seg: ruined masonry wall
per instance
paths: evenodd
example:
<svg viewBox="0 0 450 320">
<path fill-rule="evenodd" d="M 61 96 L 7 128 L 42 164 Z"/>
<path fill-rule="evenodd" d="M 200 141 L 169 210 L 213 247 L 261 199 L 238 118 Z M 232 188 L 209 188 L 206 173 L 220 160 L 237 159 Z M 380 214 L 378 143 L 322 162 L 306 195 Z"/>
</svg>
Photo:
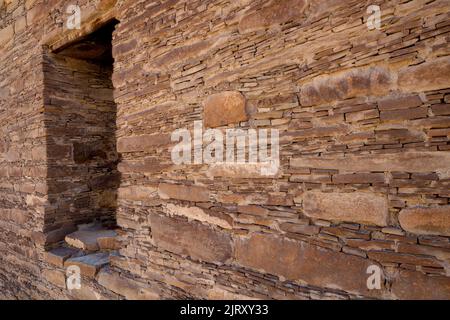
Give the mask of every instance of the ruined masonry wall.
<svg viewBox="0 0 450 320">
<path fill-rule="evenodd" d="M 47 262 L 43 246 L 48 239 L 46 216 L 49 208 L 48 171 L 51 133 L 46 129 L 43 65 L 49 42 L 64 38 L 65 9 L 71 1 L 5 0 L 0 2 L 0 296 L 4 298 L 128 298 L 206 298 L 347 299 L 361 297 L 397 299 L 416 298 L 450 298 L 450 142 L 450 4 L 448 0 L 374 1 L 243 0 L 79 1 L 85 25 L 113 12 L 119 22 L 113 36 L 114 73 L 112 77 L 117 114 L 117 150 L 121 154 L 117 220 L 122 230 L 120 254 L 112 259 L 110 269 L 101 271 L 95 278 L 83 278 L 83 291 L 69 292 L 64 288 L 64 271 Z M 280 130 L 281 171 L 274 177 L 258 175 L 254 168 L 199 165 L 174 165 L 170 157 L 172 131 L 182 128 L 192 129 L 195 120 L 203 120 L 206 128 L 275 128 Z M 367 267 L 377 264 L 384 274 L 381 290 L 367 290 Z M 367 30 L 367 6 L 380 5 L 382 12 L 382 30 Z M 221 106 L 226 112 L 216 113 L 213 106 Z"/>
</svg>

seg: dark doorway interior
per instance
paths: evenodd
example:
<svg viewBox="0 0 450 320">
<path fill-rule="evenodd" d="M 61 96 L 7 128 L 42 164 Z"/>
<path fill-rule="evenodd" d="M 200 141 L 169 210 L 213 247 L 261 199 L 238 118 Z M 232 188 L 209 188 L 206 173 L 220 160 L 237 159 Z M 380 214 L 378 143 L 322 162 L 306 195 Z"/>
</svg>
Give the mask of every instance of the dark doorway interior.
<svg viewBox="0 0 450 320">
<path fill-rule="evenodd" d="M 78 225 L 95 222 L 114 227 L 116 220 L 117 195 L 120 179 L 117 169 L 118 158 L 115 135 L 116 127 L 116 105 L 114 101 L 111 77 L 113 71 L 112 34 L 118 21 L 114 20 L 93 33 L 54 52 L 44 56 L 45 112 L 47 135 L 47 154 L 49 206 L 45 209 L 44 232 L 54 236 L 47 237 L 48 242 L 56 242 L 63 239 L 65 235 L 76 229 Z"/>
</svg>

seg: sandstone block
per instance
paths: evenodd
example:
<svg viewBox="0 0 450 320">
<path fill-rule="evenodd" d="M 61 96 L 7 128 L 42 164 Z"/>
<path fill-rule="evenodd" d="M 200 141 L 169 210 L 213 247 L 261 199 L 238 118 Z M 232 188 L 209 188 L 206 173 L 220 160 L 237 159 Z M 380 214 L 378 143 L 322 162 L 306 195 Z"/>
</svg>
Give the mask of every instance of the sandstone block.
<svg viewBox="0 0 450 320">
<path fill-rule="evenodd" d="M 246 101 L 244 96 L 240 92 L 234 91 L 228 91 L 209 96 L 204 103 L 204 115 L 203 113 L 204 126 L 208 128 L 212 128 L 224 126 L 229 124 L 233 124 L 248 120 L 248 116 L 246 112 Z"/>
<path fill-rule="evenodd" d="M 300 99 L 302 106 L 307 106 L 318 105 L 335 101 L 361 96 L 381 96 L 388 93 L 393 83 L 393 78 L 389 70 L 383 67 L 370 67 L 368 68 L 358 68 L 338 73 L 315 78 L 312 82 L 304 84 L 301 89 Z"/>
<path fill-rule="evenodd" d="M 129 300 L 155 300 L 160 299 L 159 293 L 155 290 L 152 289 L 149 285 L 132 280 L 124 277 L 118 274 L 101 270 L 98 275 L 98 283 L 104 287 L 118 294 L 123 296 Z"/>
<path fill-rule="evenodd" d="M 8 42 L 12 39 L 14 35 L 14 31 L 13 24 L 11 24 L 7 26 L 0 30 L 0 44 L 2 44 L 2 45 Z"/>
<path fill-rule="evenodd" d="M 290 163 L 291 167 L 296 168 L 307 168 L 341 170 L 347 172 L 369 172 L 373 171 L 384 172 L 401 171 L 412 172 L 445 172 L 449 170 L 450 156 L 450 152 L 401 152 L 403 153 L 385 154 L 374 154 L 358 156 L 349 156 L 342 158 L 314 157 L 291 158 Z"/>
<path fill-rule="evenodd" d="M 148 135 L 143 135 L 119 138 L 117 144 L 117 151 L 122 153 L 135 152 L 147 151 L 151 151 L 159 147 L 167 145 L 171 142 L 169 134 L 146 134 Z"/>
<path fill-rule="evenodd" d="M 236 243 L 235 255 L 236 261 L 239 265 L 280 276 L 290 280 L 299 281 L 308 285 L 338 289 L 356 293 L 366 296 L 381 295 L 380 290 L 371 291 L 367 290 L 367 268 L 374 263 L 369 260 L 352 255 L 348 255 L 328 250 L 308 243 L 285 239 L 274 235 L 262 234 L 255 234 L 248 238 L 241 238 Z"/>
<path fill-rule="evenodd" d="M 394 281 L 392 287 L 392 293 L 397 299 L 410 300 L 421 300 L 425 299 L 434 300 L 450 300 L 450 278 L 443 276 L 431 276 L 423 274 L 419 272 L 411 271 L 401 271 L 398 276 Z"/>
<path fill-rule="evenodd" d="M 99 246 L 98 241 L 99 238 L 108 238 L 117 236 L 116 232 L 112 230 L 80 230 L 66 236 L 65 240 L 68 244 L 72 246 L 83 250 L 94 251 L 99 250 Z"/>
<path fill-rule="evenodd" d="M 66 248 L 60 247 L 62 248 L 57 248 L 45 253 L 44 256 L 44 261 L 48 263 L 59 267 L 63 267 L 66 260 L 77 253 L 79 251 L 76 249 L 70 248 Z"/>
<path fill-rule="evenodd" d="M 309 217 L 331 221 L 347 222 L 351 222 L 371 225 L 386 226 L 388 221 L 388 202 L 385 196 L 369 193 L 360 192 L 346 193 L 328 193 L 311 191 L 304 194 L 303 199 L 303 206 L 304 214 Z"/>
<path fill-rule="evenodd" d="M 138 201 L 142 201 L 149 200 L 153 198 L 157 195 L 157 189 L 156 187 L 144 186 L 127 186 L 129 187 L 125 187 L 119 188 L 118 193 L 118 200 Z"/>
<path fill-rule="evenodd" d="M 407 208 L 402 210 L 399 215 L 399 221 L 403 229 L 412 233 L 424 235 L 435 235 L 450 236 L 450 206 L 439 206 L 441 207 L 417 208 Z"/>
<path fill-rule="evenodd" d="M 406 92 L 419 92 L 442 89 L 450 87 L 450 77 L 448 76 L 450 73 L 450 56 L 439 58 L 426 62 L 416 66 L 407 67 L 399 71 L 398 78 L 398 85 L 400 89 Z"/>
<path fill-rule="evenodd" d="M 79 267 L 82 275 L 93 278 L 101 268 L 109 263 L 109 253 L 96 253 L 92 254 L 68 259 L 64 264 L 66 268 L 74 265 Z"/>
<path fill-rule="evenodd" d="M 284 1 L 272 1 L 271 4 L 260 9 L 256 6 L 257 11 L 249 13 L 242 17 L 239 24 L 239 32 L 243 34 L 259 30 L 263 30 L 277 24 L 280 24 L 291 20 L 298 21 L 304 17 L 304 12 L 307 6 L 307 0 L 286 0 Z"/>
<path fill-rule="evenodd" d="M 152 230 L 152 237 L 156 245 L 160 248 L 177 254 L 189 256 L 194 259 L 208 262 L 223 263 L 227 261 L 231 256 L 232 249 L 231 244 L 231 237 L 226 233 L 218 231 L 197 222 L 189 222 L 181 219 L 171 218 L 165 216 L 155 215 L 151 215 L 150 219 Z"/>
<path fill-rule="evenodd" d="M 44 269 L 42 272 L 42 276 L 48 281 L 53 284 L 61 288 L 66 288 L 66 280 L 65 275 L 63 272 L 56 270 Z"/>
<path fill-rule="evenodd" d="M 210 197 L 209 191 L 205 187 L 195 186 L 191 186 L 179 185 L 162 183 L 159 185 L 158 192 L 159 196 L 163 199 L 173 199 L 189 201 L 198 202 L 208 202 Z"/>
</svg>

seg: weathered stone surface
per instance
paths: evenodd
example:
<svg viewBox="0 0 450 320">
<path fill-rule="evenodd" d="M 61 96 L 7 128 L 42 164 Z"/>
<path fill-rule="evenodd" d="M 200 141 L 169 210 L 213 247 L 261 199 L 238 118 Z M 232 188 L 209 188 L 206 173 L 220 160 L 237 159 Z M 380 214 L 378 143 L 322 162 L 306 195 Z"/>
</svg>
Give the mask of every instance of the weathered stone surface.
<svg viewBox="0 0 450 320">
<path fill-rule="evenodd" d="M 130 152 L 151 151 L 158 147 L 170 144 L 170 134 L 149 134 L 147 135 L 143 135 L 128 137 L 118 138 L 117 148 L 118 152 L 123 152 L 121 153 Z"/>
<path fill-rule="evenodd" d="M 400 272 L 398 276 L 394 281 L 392 287 L 392 293 L 397 299 L 410 300 L 450 300 L 450 278 L 443 276 L 432 276 L 423 274 L 419 272 L 405 270 Z"/>
<path fill-rule="evenodd" d="M 124 297 L 129 300 L 156 300 L 160 298 L 159 293 L 148 285 L 143 283 L 140 283 L 124 277 L 122 277 L 118 274 L 107 271 L 101 271 L 98 275 L 98 280 L 99 284 L 112 291 Z"/>
<path fill-rule="evenodd" d="M 77 253 L 78 249 L 61 247 L 62 248 L 57 248 L 45 253 L 44 257 L 44 261 L 48 263 L 59 267 L 63 267 L 66 260 Z"/>
<path fill-rule="evenodd" d="M 289 161 L 292 168 L 306 168 L 331 169 L 340 170 L 346 172 L 365 172 L 372 171 L 383 172 L 387 171 L 426 172 L 445 172 L 449 170 L 450 156 L 450 152 L 403 152 L 391 154 L 374 154 L 358 156 L 349 156 L 342 158 L 318 157 L 309 157 L 293 158 Z"/>
<path fill-rule="evenodd" d="M 4 44 L 11 40 L 13 38 L 14 34 L 14 26 L 11 24 L 7 26 L 0 30 L 0 44 Z"/>
<path fill-rule="evenodd" d="M 269 5 L 262 8 L 255 7 L 257 10 L 255 12 L 251 12 L 242 17 L 239 24 L 239 32 L 243 34 L 267 28 L 276 24 L 280 24 L 292 20 L 293 20 L 299 23 L 304 16 L 304 11 L 307 6 L 307 0 L 288 0 L 284 1 L 272 1 Z"/>
<path fill-rule="evenodd" d="M 238 164 L 218 163 L 209 165 L 207 173 L 208 177 L 224 177 L 240 179 L 264 179 L 277 177 L 281 174 L 279 168 L 276 164 L 264 163 L 248 163 Z"/>
<path fill-rule="evenodd" d="M 246 101 L 244 96 L 240 92 L 234 91 L 228 91 L 212 95 L 207 98 L 204 103 L 204 109 L 203 118 L 204 126 L 208 128 L 212 128 L 224 126 L 230 124 L 236 124 L 242 121 L 248 120 L 248 116 L 246 110 Z"/>
<path fill-rule="evenodd" d="M 420 92 L 430 90 L 436 90 L 450 87 L 450 79 L 447 74 L 450 74 L 450 57 L 445 57 L 439 58 L 430 62 L 426 62 L 416 66 L 407 67 L 399 71 L 398 80 L 398 84 L 400 89 L 407 92 Z"/>
<path fill-rule="evenodd" d="M 366 284 L 367 280 L 367 268 L 374 263 L 369 260 L 354 256 L 335 252 L 312 245 L 307 243 L 285 239 L 274 235 L 262 234 L 255 234 L 248 238 L 239 239 L 236 243 L 236 251 L 235 255 L 237 263 L 243 266 L 283 277 L 290 280 L 295 280 L 310 285 L 338 289 L 352 292 L 367 296 L 376 295 L 381 295 L 382 292 L 369 291 Z"/>
<path fill-rule="evenodd" d="M 386 196 L 370 193 L 359 192 L 345 193 L 334 193 L 314 192 L 306 192 L 303 197 L 303 210 L 304 214 L 312 218 L 321 219 L 332 221 L 348 222 L 352 222 L 371 225 L 386 226 L 388 221 L 388 202 Z"/>
<path fill-rule="evenodd" d="M 342 100 L 359 96 L 381 96 L 388 93 L 393 83 L 393 78 L 389 70 L 383 67 L 371 67 L 367 68 L 352 69 L 335 74 L 317 77 L 311 82 L 303 85 L 301 89 L 300 100 L 302 106 L 307 106 L 318 105 L 338 100 Z"/>
<path fill-rule="evenodd" d="M 66 288 L 66 281 L 65 274 L 61 271 L 48 269 L 44 269 L 42 272 L 42 276 L 48 281 L 53 284 L 61 288 Z"/>
<path fill-rule="evenodd" d="M 399 215 L 399 221 L 403 229 L 412 233 L 424 235 L 437 235 L 450 236 L 450 206 L 442 206 L 438 207 L 429 207 L 407 208 L 402 210 Z"/>
<path fill-rule="evenodd" d="M 157 215 L 151 215 L 150 220 L 152 231 L 152 237 L 156 245 L 160 248 L 181 255 L 186 255 L 196 260 L 200 260 L 215 263 L 224 263 L 230 259 L 232 250 L 231 243 L 231 238 L 226 232 L 221 232 L 196 222 L 188 222 L 184 220 Z"/>
<path fill-rule="evenodd" d="M 73 233 L 66 236 L 65 241 L 70 245 L 77 248 L 84 250 L 94 251 L 99 250 L 99 246 L 98 241 L 99 238 L 111 237 L 115 237 L 117 235 L 115 231 L 111 230 L 84 230 L 80 231 L 77 231 Z"/>
<path fill-rule="evenodd" d="M 148 63 L 143 66 L 144 70 L 150 72 L 155 72 L 163 70 L 170 71 L 173 67 L 178 65 L 187 63 L 192 60 L 199 59 L 210 52 L 210 51 L 215 49 L 226 43 L 229 39 L 229 37 L 225 35 L 226 36 L 221 36 L 191 43 L 184 46 L 176 47 L 172 49 L 168 52 L 155 59 L 153 59 Z"/>
<path fill-rule="evenodd" d="M 66 268 L 73 265 L 79 267 L 82 275 L 93 278 L 101 268 L 109 263 L 109 253 L 96 253 L 75 258 L 71 258 L 65 261 L 64 265 Z"/>
<path fill-rule="evenodd" d="M 195 186 L 191 186 L 179 185 L 162 183 L 159 185 L 158 192 L 159 196 L 163 199 L 175 199 L 188 201 L 199 202 L 205 202 L 209 201 L 209 191 L 205 187 Z"/>
<path fill-rule="evenodd" d="M 180 216 L 188 218 L 190 220 L 195 220 L 206 223 L 213 224 L 225 229 L 231 229 L 232 227 L 230 222 L 224 219 L 219 218 L 219 217 L 208 214 L 202 209 L 198 207 L 187 207 L 179 206 L 172 204 L 168 204 L 163 207 L 165 207 L 165 211 L 168 215 L 173 216 Z"/>
<path fill-rule="evenodd" d="M 155 187 L 147 186 L 128 186 L 130 187 L 125 187 L 119 188 L 118 193 L 118 199 L 120 200 L 137 201 L 144 201 L 149 200 L 156 197 L 157 195 L 157 190 L 159 190 Z"/>
</svg>

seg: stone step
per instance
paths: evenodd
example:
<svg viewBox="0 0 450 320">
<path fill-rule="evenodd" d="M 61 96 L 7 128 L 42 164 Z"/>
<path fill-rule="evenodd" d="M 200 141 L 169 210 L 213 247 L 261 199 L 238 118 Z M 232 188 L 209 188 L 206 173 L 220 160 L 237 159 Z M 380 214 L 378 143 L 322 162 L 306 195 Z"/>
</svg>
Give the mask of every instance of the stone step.
<svg viewBox="0 0 450 320">
<path fill-rule="evenodd" d="M 84 250 L 88 251 L 109 250 L 115 250 L 117 246 L 116 240 L 117 234 L 114 230 L 95 230 L 88 229 L 86 230 L 80 230 L 70 234 L 65 237 L 66 243 L 73 247 Z"/>
<path fill-rule="evenodd" d="M 91 254 L 83 256 L 71 258 L 66 260 L 63 267 L 77 266 L 79 267 L 82 275 L 93 278 L 101 268 L 109 263 L 109 257 L 110 257 L 109 253 L 101 252 L 97 253 Z"/>
<path fill-rule="evenodd" d="M 82 255 L 83 253 L 79 250 L 74 248 L 60 247 L 45 253 L 44 258 L 44 260 L 48 263 L 59 267 L 63 267 L 66 260 L 72 257 L 77 257 Z"/>
</svg>

